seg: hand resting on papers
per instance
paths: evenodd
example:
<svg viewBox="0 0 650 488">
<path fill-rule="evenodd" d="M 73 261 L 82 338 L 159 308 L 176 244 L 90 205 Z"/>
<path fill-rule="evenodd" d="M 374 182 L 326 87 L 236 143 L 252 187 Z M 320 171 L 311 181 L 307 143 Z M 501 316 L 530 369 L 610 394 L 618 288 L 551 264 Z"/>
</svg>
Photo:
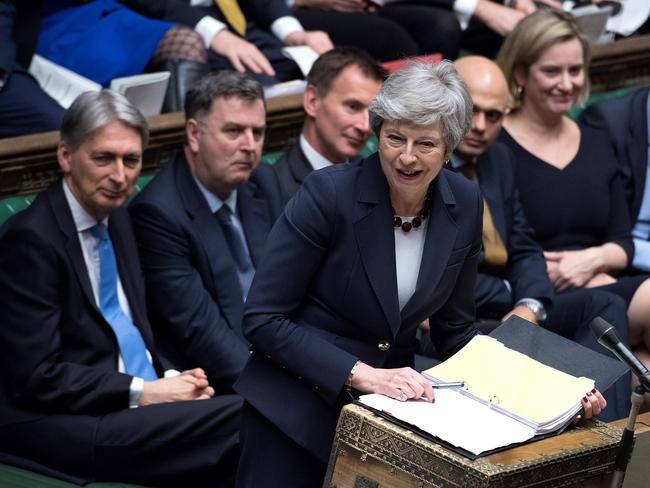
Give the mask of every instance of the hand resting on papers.
<svg viewBox="0 0 650 488">
<path fill-rule="evenodd" d="M 412 399 L 422 399 L 432 403 L 435 399 L 432 385 L 424 376 L 409 367 L 390 369 L 375 368 L 361 362 L 351 379 L 351 386 L 362 393 L 378 393 L 402 401 L 406 401 Z"/>
</svg>

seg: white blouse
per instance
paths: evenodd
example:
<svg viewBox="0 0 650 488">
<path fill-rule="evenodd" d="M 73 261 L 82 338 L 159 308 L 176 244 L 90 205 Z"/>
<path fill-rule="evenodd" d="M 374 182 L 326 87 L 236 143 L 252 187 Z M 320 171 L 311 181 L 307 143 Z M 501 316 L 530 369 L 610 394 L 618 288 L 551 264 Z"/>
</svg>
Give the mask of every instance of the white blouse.
<svg viewBox="0 0 650 488">
<path fill-rule="evenodd" d="M 403 232 L 400 227 L 394 228 L 395 236 L 395 249 L 397 280 L 397 285 L 400 311 L 403 308 L 415 292 L 418 277 L 423 253 L 425 238 L 429 219 L 425 219 L 419 228 L 414 228 L 408 233 Z M 412 217 L 400 217 L 404 220 L 410 221 Z"/>
</svg>

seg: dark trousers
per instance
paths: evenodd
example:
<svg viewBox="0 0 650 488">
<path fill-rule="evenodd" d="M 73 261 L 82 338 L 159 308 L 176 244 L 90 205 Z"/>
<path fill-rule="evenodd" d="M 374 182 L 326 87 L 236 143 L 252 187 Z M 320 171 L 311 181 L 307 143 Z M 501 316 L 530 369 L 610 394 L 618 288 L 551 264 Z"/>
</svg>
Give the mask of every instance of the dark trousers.
<svg viewBox="0 0 650 488">
<path fill-rule="evenodd" d="M 263 53 L 273 67 L 276 73 L 274 77 L 262 74 L 257 74 L 247 70 L 247 74 L 256 79 L 265 86 L 273 85 L 279 82 L 304 78 L 297 64 L 291 59 L 282 54 L 283 43 L 270 33 L 256 27 L 252 22 L 247 23 L 247 31 L 244 39 L 253 44 Z M 208 58 L 208 62 L 213 70 L 234 69 L 228 58 L 218 55 L 213 51 L 209 51 Z"/>
<path fill-rule="evenodd" d="M 378 61 L 389 61 L 415 55 L 419 53 L 417 42 L 402 25 L 388 18 L 384 18 L 376 14 L 366 13 L 330 11 L 317 8 L 300 8 L 295 11 L 295 15 L 306 30 L 322 30 L 328 33 L 336 46 L 353 46 L 365 51 Z"/>
<path fill-rule="evenodd" d="M 0 94 L 0 137 L 12 137 L 47 131 L 59 130 L 64 111 L 60 105 L 42 90 L 34 78 L 22 69 L 16 69 L 9 77 Z"/>
<path fill-rule="evenodd" d="M 488 27 L 482 22 L 472 17 L 467 28 L 462 34 L 461 47 L 466 50 L 470 51 L 475 54 L 484 56 L 492 59 L 496 58 L 504 38 L 499 34 Z"/>
<path fill-rule="evenodd" d="M 240 434 L 241 450 L 241 458 L 237 474 L 237 488 L 312 488 L 322 486 L 326 470 L 326 464 L 313 456 L 278 429 L 247 402 L 245 402 L 242 411 L 242 425 Z M 309 415 L 309 412 L 297 412 L 296 415 Z"/>
<path fill-rule="evenodd" d="M 407 30 L 418 45 L 419 54 L 441 53 L 443 58 L 453 60 L 458 57 L 461 39 L 461 29 L 455 14 L 451 11 L 428 5 L 419 5 L 415 3 L 403 2 L 394 2 L 379 9 L 379 15 L 398 23 Z"/>
<path fill-rule="evenodd" d="M 0 426 L 0 450 L 24 462 L 16 462 L 18 466 L 52 475 L 63 473 L 80 481 L 120 481 L 155 486 L 204 486 L 233 487 L 239 452 L 238 437 L 242 399 L 234 395 L 225 395 L 208 400 L 160 404 L 134 409 L 125 409 L 102 416 L 70 415 L 51 415 L 17 424 Z"/>
</svg>

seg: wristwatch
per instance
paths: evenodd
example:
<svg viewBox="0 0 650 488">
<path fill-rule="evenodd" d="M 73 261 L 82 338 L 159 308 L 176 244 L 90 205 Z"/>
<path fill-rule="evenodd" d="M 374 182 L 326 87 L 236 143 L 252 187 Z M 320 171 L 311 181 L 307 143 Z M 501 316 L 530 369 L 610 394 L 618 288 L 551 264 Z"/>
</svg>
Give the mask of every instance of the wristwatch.
<svg viewBox="0 0 650 488">
<path fill-rule="evenodd" d="M 547 313 L 545 308 L 543 304 L 539 301 L 535 299 L 529 298 L 524 298 L 516 303 L 516 306 L 522 306 L 528 309 L 533 312 L 535 318 L 538 323 L 544 321 L 547 317 Z"/>
</svg>

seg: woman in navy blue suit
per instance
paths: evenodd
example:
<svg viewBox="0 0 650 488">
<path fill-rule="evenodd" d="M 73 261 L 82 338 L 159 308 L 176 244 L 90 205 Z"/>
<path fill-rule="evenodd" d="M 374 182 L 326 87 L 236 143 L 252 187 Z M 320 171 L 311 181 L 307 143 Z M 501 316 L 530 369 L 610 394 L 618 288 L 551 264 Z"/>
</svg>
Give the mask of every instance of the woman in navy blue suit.
<svg viewBox="0 0 650 488">
<path fill-rule="evenodd" d="M 269 235 L 265 258 L 257 270 L 246 306 L 243 329 L 254 350 L 234 389 L 245 398 L 241 435 L 242 453 L 237 483 L 241 487 L 314 487 L 322 484 L 340 408 L 350 400 L 347 390 L 381 393 L 403 401 L 415 398 L 434 399 L 434 392 L 425 378 L 412 369 L 416 327 L 429 318 L 432 343 L 444 357 L 453 354 L 477 333 L 471 325 L 474 319 L 473 291 L 480 249 L 483 204 L 476 184 L 441 168 L 468 129 L 472 114 L 472 101 L 450 62 L 434 65 L 412 64 L 389 77 L 370 107 L 371 124 L 379 140 L 379 153 L 357 163 L 336 165 L 310 174 Z"/>
</svg>

